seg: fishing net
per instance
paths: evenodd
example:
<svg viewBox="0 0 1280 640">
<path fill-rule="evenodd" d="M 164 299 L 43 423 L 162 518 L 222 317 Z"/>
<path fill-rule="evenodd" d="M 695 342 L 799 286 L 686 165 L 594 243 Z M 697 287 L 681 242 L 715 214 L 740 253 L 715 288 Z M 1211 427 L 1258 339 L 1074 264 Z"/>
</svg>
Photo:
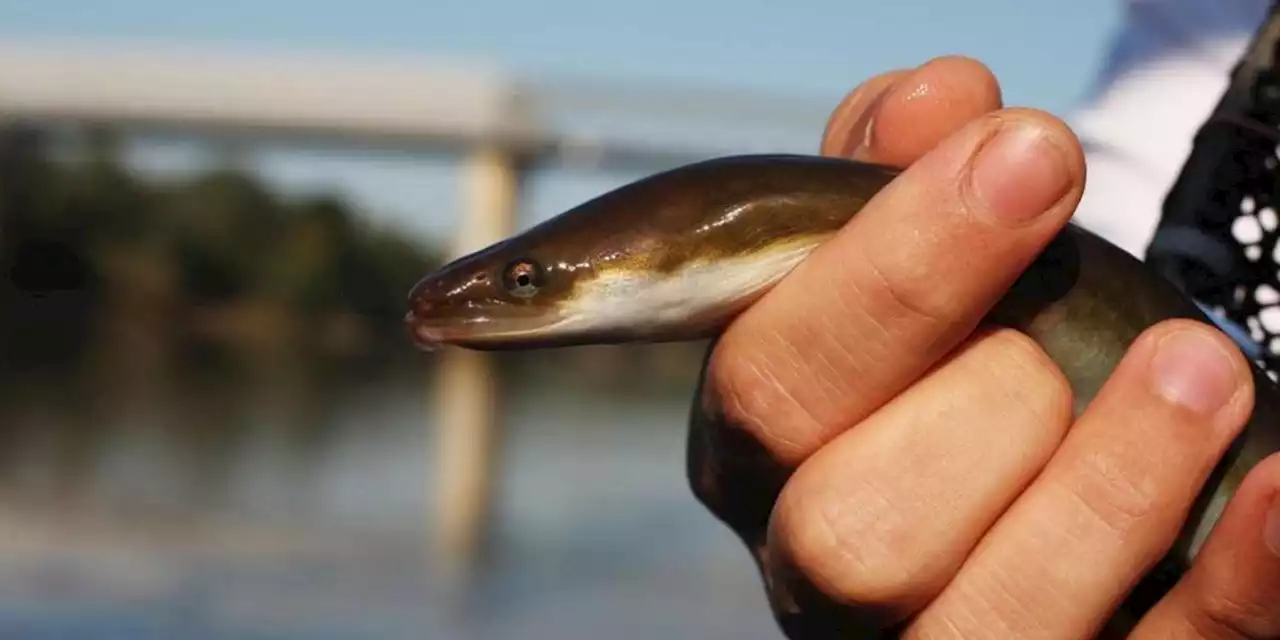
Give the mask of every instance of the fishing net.
<svg viewBox="0 0 1280 640">
<path fill-rule="evenodd" d="M 1193 150 L 1165 201 L 1163 215 L 1147 254 L 1147 262 L 1178 284 L 1230 330 L 1242 347 L 1276 380 L 1280 362 L 1280 136 L 1280 72 L 1274 64 L 1280 51 L 1280 2 L 1276 2 L 1234 71 L 1226 94 L 1196 135 Z"/>
</svg>

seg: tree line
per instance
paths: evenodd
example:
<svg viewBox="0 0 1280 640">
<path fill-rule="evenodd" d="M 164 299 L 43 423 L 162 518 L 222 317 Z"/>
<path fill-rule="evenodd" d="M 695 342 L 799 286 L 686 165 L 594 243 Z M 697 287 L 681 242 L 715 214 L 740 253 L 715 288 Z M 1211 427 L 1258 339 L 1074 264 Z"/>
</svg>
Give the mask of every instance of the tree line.
<svg viewBox="0 0 1280 640">
<path fill-rule="evenodd" d="M 148 181 L 120 161 L 117 138 L 101 130 L 84 137 L 73 162 L 55 156 L 54 132 L 30 126 L 11 126 L 0 131 L 0 293 L 0 367 L 40 367 L 80 357 L 89 343 L 104 339 L 104 326 L 146 327 L 148 339 L 167 343 L 210 342 L 230 350 L 285 344 L 315 351 L 371 351 L 406 348 L 401 324 L 407 291 L 421 274 L 441 263 L 441 254 L 392 230 L 370 225 L 354 205 L 330 193 L 286 198 L 247 172 L 221 166 L 180 181 Z"/>
</svg>

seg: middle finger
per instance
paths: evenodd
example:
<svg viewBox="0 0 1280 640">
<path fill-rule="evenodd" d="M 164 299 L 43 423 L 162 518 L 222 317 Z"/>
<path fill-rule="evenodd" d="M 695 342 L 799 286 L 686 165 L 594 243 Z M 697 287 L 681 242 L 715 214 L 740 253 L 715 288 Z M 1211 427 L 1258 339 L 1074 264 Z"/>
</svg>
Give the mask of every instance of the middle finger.
<svg viewBox="0 0 1280 640">
<path fill-rule="evenodd" d="M 881 629 L 898 623 L 939 593 L 990 526 L 1035 476 L 1055 451 L 1071 419 L 1072 391 L 1058 368 L 1030 338 L 1010 328 L 980 333 L 925 377 L 852 430 L 842 434 L 803 463 L 782 492 L 770 525 L 766 571 L 774 586 L 774 602 L 794 601 L 778 608 L 783 626 L 794 624 L 793 612 L 815 622 L 838 626 L 856 624 L 856 630 Z"/>
<path fill-rule="evenodd" d="M 1143 332 L 1075 425 L 1046 469 L 989 532 L 941 597 L 930 604 L 913 627 L 911 637 L 1014 635 L 1021 638 L 1078 638 L 1095 634 L 1138 580 L 1171 546 L 1201 486 L 1241 428 L 1252 407 L 1252 390 L 1246 361 L 1230 340 L 1205 324 L 1172 319 Z"/>
</svg>

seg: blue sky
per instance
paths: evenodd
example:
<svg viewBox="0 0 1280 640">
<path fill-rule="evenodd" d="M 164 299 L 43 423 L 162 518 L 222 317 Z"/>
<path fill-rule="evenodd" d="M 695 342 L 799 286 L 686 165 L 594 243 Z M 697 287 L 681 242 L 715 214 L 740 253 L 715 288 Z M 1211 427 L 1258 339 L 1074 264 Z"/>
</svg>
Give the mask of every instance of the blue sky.
<svg viewBox="0 0 1280 640">
<path fill-rule="evenodd" d="M 934 55 L 957 53 L 977 57 L 991 66 L 1002 81 L 1007 101 L 1066 114 L 1090 83 L 1120 17 L 1121 3 L 1114 0 L 1076 0 L 1064 2 L 914 0 L 906 2 L 776 2 L 648 0 L 644 2 L 449 0 L 373 0 L 323 3 L 298 0 L 194 2 L 163 0 L 0 0 L 0 37 L 50 37 L 310 51 L 445 57 L 496 63 L 522 75 L 597 75 L 616 81 L 630 79 L 711 82 L 834 103 L 861 78 L 895 66 L 914 65 Z M 351 158 L 342 154 L 277 154 L 265 160 L 264 171 L 283 184 L 333 186 L 351 192 L 378 217 L 429 234 L 446 232 L 458 207 L 449 169 L 400 156 Z M 534 186 L 527 216 L 537 220 L 615 183 L 619 178 L 570 175 L 542 177 Z"/>
</svg>

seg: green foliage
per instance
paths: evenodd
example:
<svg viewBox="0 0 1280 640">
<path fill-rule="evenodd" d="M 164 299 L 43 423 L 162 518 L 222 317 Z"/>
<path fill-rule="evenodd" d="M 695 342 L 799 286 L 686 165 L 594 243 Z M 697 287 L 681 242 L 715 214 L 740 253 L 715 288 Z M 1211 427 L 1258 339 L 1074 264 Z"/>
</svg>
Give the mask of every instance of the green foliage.
<svg viewBox="0 0 1280 640">
<path fill-rule="evenodd" d="M 74 162 L 53 160 L 47 138 L 37 131 L 0 131 L 0 265 L 6 276 L 0 288 L 0 302 L 10 318 L 26 317 L 22 328 L 41 324 L 41 299 L 76 299 L 76 312 L 83 320 L 59 331 L 85 331 L 106 308 L 130 314 L 131 305 L 178 309 L 221 310 L 252 306 L 292 318 L 292 327 L 317 327 L 326 316 L 355 317 L 383 336 L 384 328 L 401 320 L 406 293 L 416 279 L 441 261 L 439 257 L 392 231 L 367 225 L 352 205 L 332 195 L 314 195 L 287 200 L 250 175 L 222 168 L 177 184 L 159 184 L 142 179 L 118 163 L 115 143 L 108 134 L 94 135 L 85 154 Z M 19 326 L 0 321 L 6 344 Z"/>
</svg>

